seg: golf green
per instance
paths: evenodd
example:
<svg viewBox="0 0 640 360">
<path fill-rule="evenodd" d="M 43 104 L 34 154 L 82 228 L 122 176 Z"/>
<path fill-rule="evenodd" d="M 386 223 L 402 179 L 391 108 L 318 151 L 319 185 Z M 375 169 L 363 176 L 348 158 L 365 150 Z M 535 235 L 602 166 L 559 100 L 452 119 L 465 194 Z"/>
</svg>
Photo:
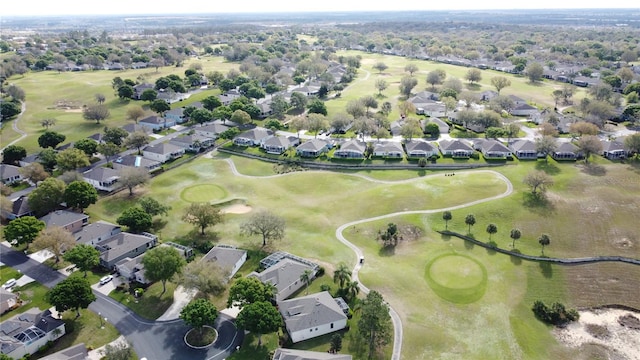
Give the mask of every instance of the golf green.
<svg viewBox="0 0 640 360">
<path fill-rule="evenodd" d="M 465 304 L 472 303 L 482 298 L 486 290 L 487 278 L 487 273 L 485 267 L 478 261 L 469 256 L 455 253 L 448 253 L 437 256 L 428 263 L 426 268 L 425 277 L 430 288 L 440 297 L 448 301 L 459 304 Z"/>
<path fill-rule="evenodd" d="M 223 199 L 227 197 L 227 193 L 222 187 L 212 184 L 199 184 L 184 189 L 181 193 L 181 198 L 185 201 L 194 203 L 195 202 L 205 202 L 218 201 Z"/>
</svg>

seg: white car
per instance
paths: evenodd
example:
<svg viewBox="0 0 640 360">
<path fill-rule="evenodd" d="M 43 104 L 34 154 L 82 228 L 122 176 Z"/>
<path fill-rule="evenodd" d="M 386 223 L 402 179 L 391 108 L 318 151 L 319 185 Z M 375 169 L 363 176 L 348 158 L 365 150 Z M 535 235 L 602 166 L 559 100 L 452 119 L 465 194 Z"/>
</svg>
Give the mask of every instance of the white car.
<svg viewBox="0 0 640 360">
<path fill-rule="evenodd" d="M 100 285 L 103 285 L 107 283 L 113 279 L 112 275 L 107 275 L 103 277 L 102 277 L 99 282 Z"/>
<path fill-rule="evenodd" d="M 10 279 L 2 285 L 2 288 L 9 290 L 11 288 L 16 285 L 16 279 L 12 279 L 14 278 Z"/>
</svg>

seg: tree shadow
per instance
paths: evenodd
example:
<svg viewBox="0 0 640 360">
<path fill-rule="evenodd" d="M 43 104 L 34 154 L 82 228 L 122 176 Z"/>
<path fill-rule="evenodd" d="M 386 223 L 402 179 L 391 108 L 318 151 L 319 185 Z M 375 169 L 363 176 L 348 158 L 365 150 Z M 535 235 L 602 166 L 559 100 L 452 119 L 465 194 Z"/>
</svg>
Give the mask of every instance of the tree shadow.
<svg viewBox="0 0 640 360">
<path fill-rule="evenodd" d="M 538 161 L 535 166 L 537 170 L 543 171 L 549 175 L 556 175 L 560 173 L 561 172 L 560 168 L 553 163 L 549 163 L 544 161 Z"/>
<path fill-rule="evenodd" d="M 447 234 L 441 234 L 441 239 L 445 241 L 449 241 L 451 240 L 451 236 Z"/>
<path fill-rule="evenodd" d="M 523 193 L 523 205 L 531 211 L 536 213 L 542 216 L 548 216 L 555 212 L 555 207 L 552 202 L 548 200 L 544 193 L 537 193 L 535 194 L 528 192 Z"/>
<path fill-rule="evenodd" d="M 389 257 L 395 255 L 395 246 L 382 246 L 378 252 L 378 255 L 382 257 Z"/>
<path fill-rule="evenodd" d="M 418 171 L 418 175 L 419 177 L 423 177 L 426 176 L 426 170 L 422 169 Z"/>
<path fill-rule="evenodd" d="M 522 264 L 522 258 L 519 257 L 514 255 L 510 255 L 510 260 L 512 263 L 513 264 L 517 266 Z M 511 252 L 515 254 L 520 254 L 521 252 L 517 249 L 513 249 Z"/>
<path fill-rule="evenodd" d="M 489 246 L 485 248 L 487 252 L 488 255 L 494 255 L 498 252 L 496 251 L 497 245 L 498 244 L 494 241 L 490 241 L 486 244 Z"/>
<path fill-rule="evenodd" d="M 473 242 L 466 240 L 465 239 L 464 244 L 465 248 L 468 250 L 472 250 L 475 246 L 475 244 Z"/>
<path fill-rule="evenodd" d="M 479 91 L 481 87 L 481 85 L 477 83 L 466 83 L 465 86 L 468 90 L 473 91 Z"/>
<path fill-rule="evenodd" d="M 602 176 L 606 175 L 607 172 L 605 167 L 601 165 L 590 163 L 588 163 L 583 166 L 581 171 L 589 175 L 596 176 Z"/>
<path fill-rule="evenodd" d="M 540 261 L 539 264 L 540 269 L 542 274 L 545 278 L 549 279 L 553 277 L 553 269 L 551 263 L 544 261 Z"/>
<path fill-rule="evenodd" d="M 153 220 L 152 225 L 151 227 L 154 233 L 156 233 L 160 231 L 162 229 L 168 224 L 168 220 L 166 220 L 161 218 L 157 218 Z"/>
</svg>

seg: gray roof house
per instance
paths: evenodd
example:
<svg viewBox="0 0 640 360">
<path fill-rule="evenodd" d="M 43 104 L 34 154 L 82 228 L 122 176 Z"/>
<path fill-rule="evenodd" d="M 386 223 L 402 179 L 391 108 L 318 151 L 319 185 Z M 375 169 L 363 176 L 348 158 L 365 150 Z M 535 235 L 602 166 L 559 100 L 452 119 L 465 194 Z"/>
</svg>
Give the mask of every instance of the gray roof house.
<svg viewBox="0 0 640 360">
<path fill-rule="evenodd" d="M 327 152 L 333 147 L 332 143 L 329 141 L 321 139 L 311 139 L 297 146 L 296 151 L 297 155 L 304 157 L 317 157 Z"/>
<path fill-rule="evenodd" d="M 65 210 L 56 210 L 40 218 L 40 220 L 45 222 L 46 226 L 49 228 L 55 226 L 59 226 L 72 233 L 76 232 L 82 229 L 82 227 L 88 224 L 89 216 L 84 214 Z"/>
<path fill-rule="evenodd" d="M 88 350 L 83 342 L 82 343 L 72 346 L 50 355 L 40 358 L 40 360 L 84 360 L 88 359 Z"/>
<path fill-rule="evenodd" d="M 445 134 L 449 133 L 450 129 L 450 126 L 444 121 L 437 117 L 431 117 L 427 120 L 425 120 L 421 121 L 421 125 L 423 129 L 424 129 L 427 124 L 432 123 L 436 124 L 438 126 L 440 134 Z"/>
<path fill-rule="evenodd" d="M 320 352 L 304 350 L 281 348 L 277 348 L 274 353 L 273 360 L 352 360 L 352 356 L 347 354 L 333 354 L 326 352 Z"/>
<path fill-rule="evenodd" d="M 274 135 L 273 131 L 261 127 L 257 127 L 246 131 L 236 136 L 232 142 L 236 145 L 245 146 L 261 146 L 268 139 Z"/>
<path fill-rule="evenodd" d="M 215 140 L 212 138 L 197 134 L 191 135 L 185 135 L 176 137 L 170 140 L 170 143 L 184 148 L 185 151 L 194 152 L 198 152 L 202 149 L 205 149 L 213 146 Z"/>
<path fill-rule="evenodd" d="M 0 164 L 0 179 L 3 184 L 10 184 L 16 182 L 22 181 L 23 178 L 20 172 L 20 167 L 12 165 L 4 164 Z"/>
<path fill-rule="evenodd" d="M 365 154 L 366 147 L 365 143 L 356 139 L 352 139 L 347 141 L 340 145 L 340 148 L 333 153 L 333 158 L 350 158 L 363 159 Z"/>
<path fill-rule="evenodd" d="M 347 324 L 347 317 L 340 306 L 328 291 L 321 292 L 278 302 L 278 308 L 284 320 L 285 326 L 291 339 L 294 343 L 331 333 L 345 328 Z"/>
<path fill-rule="evenodd" d="M 115 268 L 119 275 L 123 277 L 129 281 L 133 281 L 137 282 L 141 284 L 147 284 L 148 282 L 144 275 L 144 266 L 142 262 L 143 256 L 139 255 L 133 258 L 127 257 L 119 261 L 115 264 Z"/>
<path fill-rule="evenodd" d="M 162 163 L 158 161 L 149 159 L 139 155 L 130 154 L 117 158 L 113 163 L 113 168 L 119 170 L 126 167 L 138 167 L 145 168 L 150 173 L 157 170 L 161 168 Z"/>
<path fill-rule="evenodd" d="M 104 167 L 97 167 L 87 171 L 82 174 L 84 181 L 90 184 L 98 190 L 103 191 L 110 192 L 115 190 L 119 187 L 117 182 L 120 177 L 118 171 L 110 168 Z"/>
<path fill-rule="evenodd" d="M 39 349 L 50 341 L 55 341 L 66 333 L 65 325 L 64 321 L 53 317 L 50 310 L 41 311 L 35 307 L 0 323 L 0 353 L 8 356 L 14 359 L 19 359 L 27 355 L 36 353 Z"/>
<path fill-rule="evenodd" d="M 259 273 L 253 272 L 247 276 L 253 276 L 258 278 L 261 282 L 273 284 L 276 288 L 275 301 L 284 300 L 303 287 L 306 284 L 299 278 L 307 269 L 312 272 L 311 278 L 315 277 L 318 267 L 317 265 L 313 266 L 307 262 L 302 262 L 289 257 L 286 257 Z"/>
<path fill-rule="evenodd" d="M 185 152 L 185 148 L 169 143 L 162 143 L 145 147 L 142 151 L 144 157 L 148 159 L 163 163 L 183 156 Z"/>
<path fill-rule="evenodd" d="M 627 152 L 623 143 L 619 141 L 601 141 L 602 145 L 602 153 L 601 155 L 610 160 L 622 159 L 626 158 Z"/>
<path fill-rule="evenodd" d="M 576 160 L 579 156 L 579 150 L 577 146 L 570 142 L 561 142 L 557 147 L 551 154 L 551 157 L 556 160 Z"/>
<path fill-rule="evenodd" d="M 540 111 L 535 107 L 525 103 L 523 104 L 519 104 L 515 105 L 512 109 L 510 109 L 509 113 L 514 116 L 531 116 Z"/>
<path fill-rule="evenodd" d="M 520 160 L 529 159 L 538 159 L 538 153 L 536 149 L 536 143 L 530 140 L 522 139 L 521 140 L 517 140 L 511 143 L 509 147 L 514 155 L 516 157 Z"/>
<path fill-rule="evenodd" d="M 113 269 L 116 263 L 127 257 L 132 258 L 145 252 L 157 244 L 157 237 L 151 234 L 141 235 L 133 234 L 125 232 L 121 232 L 112 237 L 97 243 L 96 248 L 101 252 L 100 259 L 100 265 L 108 269 Z"/>
<path fill-rule="evenodd" d="M 28 195 L 22 195 L 9 199 L 12 203 L 12 208 L 11 213 L 2 213 L 7 219 L 12 220 L 24 216 L 31 216 L 35 213 L 31 209 L 28 203 Z"/>
<path fill-rule="evenodd" d="M 176 125 L 176 121 L 165 117 L 161 117 L 154 115 L 152 115 L 139 120 L 138 124 L 143 127 L 146 127 L 152 130 L 159 130 L 164 128 L 168 128 Z"/>
<path fill-rule="evenodd" d="M 498 141 L 494 139 L 480 139 L 478 144 L 479 146 L 478 150 L 482 152 L 483 156 L 488 159 L 503 159 L 507 157 L 512 155 L 511 150 L 505 145 Z"/>
<path fill-rule="evenodd" d="M 401 143 L 397 141 L 384 141 L 375 143 L 373 151 L 373 155 L 379 157 L 397 159 L 402 159 L 404 155 L 404 150 Z"/>
<path fill-rule="evenodd" d="M 464 142 L 458 139 L 454 139 L 452 140 L 443 140 L 439 142 L 440 150 L 444 156 L 450 156 L 456 158 L 469 158 L 473 154 L 474 150 L 471 146 Z"/>
<path fill-rule="evenodd" d="M 405 142 L 405 146 L 407 157 L 412 158 L 427 158 L 438 154 L 438 149 L 434 145 L 428 142 L 421 140 L 413 139 Z"/>
<path fill-rule="evenodd" d="M 219 135 L 229 129 L 229 127 L 225 125 L 221 124 L 209 124 L 194 128 L 196 134 L 214 139 L 218 139 Z"/>
<path fill-rule="evenodd" d="M 77 242 L 82 244 L 95 245 L 100 242 L 108 239 L 114 236 L 122 231 L 121 226 L 100 220 L 96 222 L 89 224 L 85 226 L 79 231 L 78 231 L 73 234 Z"/>
<path fill-rule="evenodd" d="M 261 146 L 267 153 L 271 154 L 275 154 L 279 155 L 284 153 L 288 149 L 299 144 L 299 139 L 294 136 L 289 137 L 279 136 L 274 136 L 267 138 Z"/>
<path fill-rule="evenodd" d="M 232 278 L 246 261 L 247 259 L 247 251 L 226 245 L 215 245 L 202 259 L 202 261 L 211 261 L 216 263 L 221 268 L 229 273 L 228 278 Z"/>
</svg>

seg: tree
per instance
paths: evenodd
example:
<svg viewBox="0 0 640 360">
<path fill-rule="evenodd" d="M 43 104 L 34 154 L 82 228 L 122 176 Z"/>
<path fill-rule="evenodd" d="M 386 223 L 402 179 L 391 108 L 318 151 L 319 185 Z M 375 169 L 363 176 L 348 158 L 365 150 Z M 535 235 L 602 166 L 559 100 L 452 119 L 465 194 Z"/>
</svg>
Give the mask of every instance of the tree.
<svg viewBox="0 0 640 360">
<path fill-rule="evenodd" d="M 640 133 L 635 133 L 625 138 L 624 142 L 625 146 L 629 149 L 630 153 L 635 155 L 640 154 Z"/>
<path fill-rule="evenodd" d="M 544 256 L 544 247 L 550 244 L 550 237 L 546 234 L 542 234 L 538 239 L 538 241 L 542 248 L 542 256 Z"/>
<path fill-rule="evenodd" d="M 29 207 L 39 215 L 44 215 L 56 209 L 63 200 L 64 193 L 66 185 L 63 181 L 53 177 L 50 177 L 41 182 L 38 188 L 34 189 L 29 195 L 28 200 Z"/>
<path fill-rule="evenodd" d="M 74 143 L 74 148 L 78 149 L 84 152 L 89 158 L 93 156 L 97 151 L 98 144 L 95 140 L 88 138 L 83 138 L 85 139 L 81 139 Z"/>
<path fill-rule="evenodd" d="M 68 277 L 53 287 L 46 295 L 48 302 L 55 307 L 58 312 L 63 312 L 67 310 L 76 310 L 76 318 L 80 317 L 80 308 L 86 309 L 96 298 L 87 279 L 80 277 Z"/>
<path fill-rule="evenodd" d="M 9 119 L 10 119 L 16 116 L 21 113 L 21 106 L 19 102 L 13 101 L 2 101 L 0 104 L 0 120 Z"/>
<path fill-rule="evenodd" d="M 64 202 L 70 207 L 79 209 L 81 213 L 85 209 L 90 205 L 96 203 L 98 199 L 98 194 L 96 189 L 90 184 L 84 181 L 72 181 L 66 188 L 63 197 Z"/>
<path fill-rule="evenodd" d="M 444 70 L 438 69 L 431 71 L 427 74 L 426 81 L 427 83 L 431 85 L 432 89 L 435 89 L 435 85 L 442 84 L 445 78 L 446 78 L 446 74 Z"/>
<path fill-rule="evenodd" d="M 491 223 L 487 226 L 486 230 L 489 235 L 489 241 L 491 241 L 491 236 L 496 233 L 497 233 L 498 230 L 496 225 L 492 223 Z"/>
<path fill-rule="evenodd" d="M 591 135 L 587 135 L 581 137 L 576 144 L 577 146 L 583 154 L 585 159 L 585 163 L 588 163 L 589 157 L 593 154 L 597 154 L 601 153 L 603 148 L 601 142 L 597 136 Z"/>
<path fill-rule="evenodd" d="M 289 108 L 289 105 L 284 96 L 280 95 L 274 95 L 272 99 L 271 106 L 272 111 L 274 115 L 274 116 L 279 117 L 279 118 L 283 116 Z"/>
<path fill-rule="evenodd" d="M 118 96 L 121 100 L 130 99 L 132 98 L 134 94 L 134 90 L 132 86 L 128 85 L 124 85 L 120 87 L 119 87 L 117 92 Z M 99 102 L 100 105 L 103 102 Z"/>
<path fill-rule="evenodd" d="M 244 236 L 258 235 L 262 235 L 262 247 L 266 246 L 268 240 L 279 240 L 284 237 L 286 224 L 283 218 L 266 210 L 260 210 L 252 215 L 247 221 L 240 226 L 240 234 Z"/>
<path fill-rule="evenodd" d="M 521 238 L 521 232 L 519 229 L 515 228 L 513 229 L 512 229 L 510 233 L 510 237 L 513 241 L 512 242 L 512 248 L 516 247 L 515 246 L 515 241 Z"/>
<path fill-rule="evenodd" d="M 555 151 L 557 147 L 557 141 L 554 137 L 550 136 L 543 136 L 536 139 L 535 142 L 536 151 L 539 153 L 544 155 L 545 163 L 549 162 L 548 161 L 548 155 Z"/>
<path fill-rule="evenodd" d="M 409 73 L 410 77 L 411 76 L 419 70 L 417 65 L 410 63 L 411 64 L 407 64 L 404 68 L 404 71 Z"/>
<path fill-rule="evenodd" d="M 575 134 L 579 137 L 586 135 L 596 135 L 600 132 L 598 126 L 592 123 L 585 121 L 579 121 L 570 124 L 569 127 L 570 133 Z"/>
<path fill-rule="evenodd" d="M 138 207 L 130 207 L 123 211 L 121 215 L 115 221 L 120 225 L 127 226 L 129 231 L 133 232 L 138 233 L 146 231 L 150 229 L 152 225 L 152 217 L 142 209 Z"/>
<path fill-rule="evenodd" d="M 56 119 L 52 118 L 48 118 L 41 120 L 40 125 L 41 123 L 41 126 L 48 130 L 49 128 L 50 127 L 55 125 L 56 123 Z"/>
<path fill-rule="evenodd" d="M 467 71 L 467 72 L 465 76 L 465 79 L 469 81 L 471 83 L 478 82 L 482 79 L 482 75 L 480 70 L 478 69 L 472 68 Z"/>
<path fill-rule="evenodd" d="M 371 359 L 376 349 L 387 344 L 392 339 L 392 325 L 388 307 L 381 294 L 372 289 L 363 301 L 361 307 L 361 317 L 358 322 L 358 334 L 362 339 L 368 343 L 369 349 L 369 358 Z"/>
<path fill-rule="evenodd" d="M 378 70 L 380 74 L 389 67 L 384 63 L 382 62 L 377 62 L 377 63 L 373 65 L 373 69 Z"/>
<path fill-rule="evenodd" d="M 214 262 L 212 261 L 200 260 L 202 261 L 193 261 L 187 264 L 182 271 L 180 279 L 180 283 L 186 288 L 192 289 L 196 289 L 207 296 L 217 296 L 222 294 L 226 288 L 226 283 L 229 276 L 229 272 L 223 269 Z"/>
<path fill-rule="evenodd" d="M 83 118 L 90 121 L 94 121 L 98 124 L 103 120 L 107 119 L 110 115 L 110 113 L 107 106 L 103 104 L 95 104 L 86 106 L 83 110 Z"/>
<path fill-rule="evenodd" d="M 152 282 L 161 281 L 164 289 L 160 295 L 161 297 L 166 291 L 166 282 L 171 279 L 177 274 L 179 274 L 186 263 L 184 258 L 177 249 L 171 246 L 159 246 L 147 251 L 143 256 L 142 261 L 145 273 L 145 278 Z"/>
<path fill-rule="evenodd" d="M 108 162 L 110 162 L 111 157 L 112 157 L 120 153 L 120 148 L 117 144 L 106 142 L 108 143 L 99 144 L 97 148 L 97 151 L 103 155 L 107 161 Z"/>
<path fill-rule="evenodd" d="M 57 151 L 52 148 L 46 148 L 41 151 L 37 156 L 38 162 L 44 167 L 47 172 L 52 172 L 56 166 L 56 161 Z"/>
<path fill-rule="evenodd" d="M 312 271 L 306 268 L 300 276 L 300 280 L 305 283 L 305 295 L 308 295 L 308 288 L 309 284 L 312 279 L 312 275 L 313 275 Z"/>
<path fill-rule="evenodd" d="M 59 226 L 49 226 L 42 231 L 34 240 L 31 245 L 34 251 L 38 251 L 46 249 L 50 251 L 54 254 L 56 263 L 58 263 L 64 252 L 72 248 L 76 245 L 76 241 L 73 235 L 65 229 Z"/>
<path fill-rule="evenodd" d="M 24 178 L 35 184 L 37 188 L 38 183 L 46 179 L 50 176 L 48 172 L 47 173 L 41 163 L 34 162 L 24 167 L 20 168 L 20 172 Z"/>
<path fill-rule="evenodd" d="M 329 352 L 334 354 L 338 352 L 342 349 L 342 336 L 338 333 L 334 333 L 330 339 L 330 348 Z"/>
<path fill-rule="evenodd" d="M 207 203 L 192 203 L 185 211 L 182 220 L 188 223 L 196 225 L 201 229 L 201 235 L 205 235 L 205 229 L 210 226 L 213 226 L 223 221 L 223 216 L 219 209 Z"/>
<path fill-rule="evenodd" d="M 530 187 L 533 195 L 538 195 L 538 190 L 543 194 L 549 186 L 550 188 L 554 183 L 552 178 L 547 174 L 543 171 L 534 170 L 528 173 L 523 179 L 523 183 Z"/>
<path fill-rule="evenodd" d="M 233 122 L 237 124 L 242 125 L 251 123 L 252 120 L 250 115 L 246 112 L 242 110 L 238 109 L 233 112 L 230 119 Z"/>
<path fill-rule="evenodd" d="M 25 91 L 21 88 L 14 84 L 12 84 L 8 86 L 4 90 L 13 100 L 18 101 L 24 101 L 26 97 Z"/>
<path fill-rule="evenodd" d="M 38 137 L 38 143 L 40 147 L 44 149 L 49 148 L 56 148 L 58 144 L 62 143 L 66 139 L 65 135 L 56 132 L 50 131 L 45 131 L 42 135 Z"/>
<path fill-rule="evenodd" d="M 378 91 L 378 95 L 381 96 L 382 96 L 382 90 L 383 92 L 386 88 L 387 90 L 388 85 L 387 81 L 383 79 L 377 79 L 375 83 L 375 87 Z"/>
<path fill-rule="evenodd" d="M 343 289 L 345 285 L 349 283 L 351 279 L 351 272 L 345 263 L 340 263 L 334 272 L 333 277 L 333 279 L 334 283 L 338 283 L 340 288 Z"/>
<path fill-rule="evenodd" d="M 149 136 L 145 132 L 141 131 L 135 131 L 128 136 L 124 141 L 124 145 L 129 148 L 136 148 L 140 155 L 141 148 L 149 143 Z"/>
<path fill-rule="evenodd" d="M 187 324 L 197 329 L 201 335 L 205 325 L 212 325 L 215 321 L 218 315 L 218 312 L 214 304 L 212 304 L 209 300 L 200 298 L 192 301 L 183 308 L 180 313 L 180 318 Z"/>
<path fill-rule="evenodd" d="M 152 89 L 145 89 L 140 96 L 140 100 L 146 101 L 150 103 L 151 103 L 157 99 L 158 92 L 156 90 Z"/>
<path fill-rule="evenodd" d="M 219 98 L 216 96 L 209 96 L 201 100 L 204 108 L 210 111 L 212 111 L 216 108 L 223 105 Z"/>
<path fill-rule="evenodd" d="M 129 196 L 133 196 L 133 190 L 136 186 L 145 184 L 149 181 L 150 177 L 148 172 L 145 168 L 133 167 L 123 167 L 119 172 L 118 182 L 129 189 Z"/>
<path fill-rule="evenodd" d="M 541 80 L 544 73 L 544 69 L 542 65 L 539 63 L 535 62 L 528 65 L 527 64 L 526 70 L 525 70 L 528 77 L 531 82 L 534 83 Z"/>
<path fill-rule="evenodd" d="M 449 229 L 448 228 L 448 221 L 452 220 L 452 213 L 449 211 L 444 211 L 442 215 L 442 217 L 445 222 L 445 230 Z"/>
<path fill-rule="evenodd" d="M 4 238 L 11 243 L 16 242 L 15 245 L 25 244 L 29 245 L 47 225 L 42 221 L 33 216 L 24 216 L 10 221 L 4 228 Z"/>
<path fill-rule="evenodd" d="M 130 134 L 125 130 L 118 127 L 110 128 L 105 126 L 103 140 L 107 143 L 111 143 L 121 147 L 123 140 Z"/>
<path fill-rule="evenodd" d="M 13 165 L 17 164 L 20 160 L 24 159 L 27 155 L 26 149 L 24 147 L 16 145 L 8 145 L 2 152 L 2 163 L 7 164 Z"/>
<path fill-rule="evenodd" d="M 306 123 L 309 131 L 314 133 L 316 138 L 318 133 L 323 130 L 326 130 L 329 126 L 328 121 L 324 115 L 316 113 L 312 113 L 308 115 Z"/>
<path fill-rule="evenodd" d="M 63 171 L 70 171 L 75 170 L 79 168 L 88 166 L 90 163 L 88 156 L 81 150 L 77 148 L 68 148 L 58 153 L 56 157 L 56 162 L 59 169 Z"/>
<path fill-rule="evenodd" d="M 248 305 L 242 308 L 236 319 L 236 325 L 240 328 L 258 334 L 258 347 L 261 347 L 261 336 L 265 334 L 277 331 L 282 325 L 282 317 L 278 310 L 269 302 L 265 301 L 260 301 Z"/>
<path fill-rule="evenodd" d="M 143 117 L 145 113 L 144 109 L 140 106 L 136 105 L 133 106 L 128 108 L 127 111 L 127 119 L 132 120 L 137 124 L 139 119 Z"/>
<path fill-rule="evenodd" d="M 87 244 L 78 244 L 69 250 L 64 253 L 63 258 L 64 260 L 75 264 L 78 269 L 84 272 L 84 277 L 87 278 L 87 272 L 100 264 L 100 253 L 94 246 Z"/>
<path fill-rule="evenodd" d="M 351 100 L 347 103 L 345 111 L 355 119 L 365 116 L 367 111 L 366 108 L 361 99 L 354 99 L 356 100 Z"/>
<path fill-rule="evenodd" d="M 344 292 L 348 299 L 355 300 L 356 296 L 359 294 L 360 290 L 360 286 L 359 282 L 354 280 L 355 281 L 349 281 L 346 285 L 344 289 Z"/>
<path fill-rule="evenodd" d="M 468 214 L 465 218 L 465 224 L 468 225 L 468 233 L 470 233 L 470 230 L 473 225 L 475 225 L 476 221 L 475 216 L 472 214 Z"/>
<path fill-rule="evenodd" d="M 299 111 L 303 111 L 306 107 L 308 99 L 305 95 L 299 92 L 293 92 L 290 97 L 290 104 L 295 110 Z"/>
<path fill-rule="evenodd" d="M 274 288 L 272 284 L 267 284 L 263 283 L 256 277 L 243 277 L 237 279 L 229 289 L 229 296 L 227 302 L 227 307 L 236 306 L 242 308 L 250 304 L 258 302 L 267 302 L 271 301 L 274 295 Z"/>
<path fill-rule="evenodd" d="M 505 77 L 501 76 L 496 76 L 491 79 L 491 83 L 499 94 L 501 90 L 507 87 L 511 86 L 511 84 L 510 80 Z"/>
<path fill-rule="evenodd" d="M 320 114 L 326 116 L 327 114 L 327 109 L 325 104 L 322 100 L 318 99 L 315 99 L 311 100 L 308 106 L 308 112 L 311 114 Z"/>
<path fill-rule="evenodd" d="M 165 112 L 170 110 L 170 107 L 165 100 L 160 99 L 156 99 L 150 103 L 149 108 L 153 111 L 162 116 Z"/>
<path fill-rule="evenodd" d="M 162 204 L 154 198 L 148 197 L 143 197 L 138 200 L 138 204 L 144 211 L 152 216 L 161 215 L 167 215 L 169 210 L 171 210 L 171 206 Z"/>
<path fill-rule="evenodd" d="M 409 97 L 414 87 L 418 85 L 418 80 L 416 79 L 412 76 L 403 76 L 401 79 L 400 83 L 399 88 L 401 95 L 406 96 L 404 97 Z"/>
</svg>

